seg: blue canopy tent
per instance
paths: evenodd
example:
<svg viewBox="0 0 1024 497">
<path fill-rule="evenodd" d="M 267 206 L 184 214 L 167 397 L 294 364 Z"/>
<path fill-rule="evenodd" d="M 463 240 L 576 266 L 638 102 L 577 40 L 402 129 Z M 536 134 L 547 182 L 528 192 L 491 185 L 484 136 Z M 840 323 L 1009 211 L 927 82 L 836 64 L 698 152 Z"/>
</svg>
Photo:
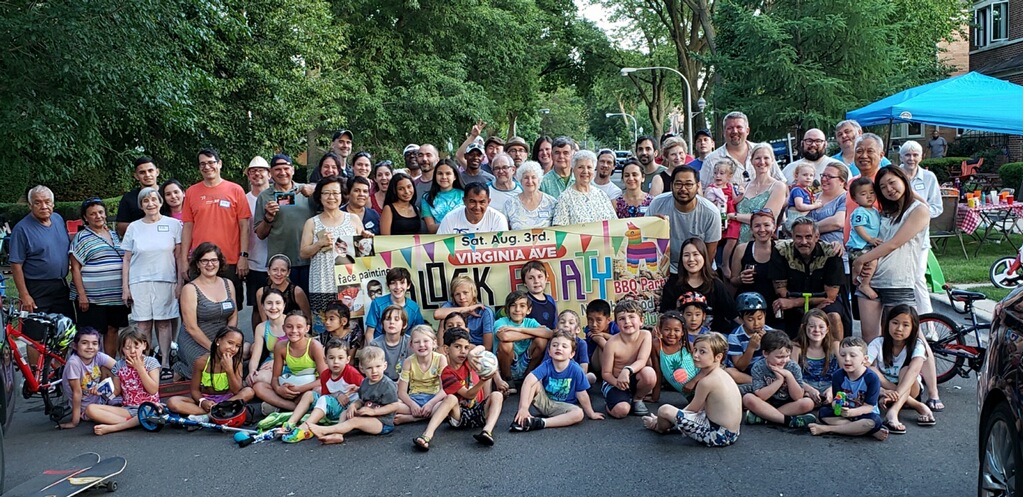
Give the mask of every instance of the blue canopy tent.
<svg viewBox="0 0 1024 497">
<path fill-rule="evenodd" d="M 1024 135 L 1024 87 L 974 72 L 909 89 L 845 114 L 848 119 L 853 119 L 863 126 L 910 122 L 916 122 L 952 128 L 960 128 L 1014 135 Z"/>
</svg>

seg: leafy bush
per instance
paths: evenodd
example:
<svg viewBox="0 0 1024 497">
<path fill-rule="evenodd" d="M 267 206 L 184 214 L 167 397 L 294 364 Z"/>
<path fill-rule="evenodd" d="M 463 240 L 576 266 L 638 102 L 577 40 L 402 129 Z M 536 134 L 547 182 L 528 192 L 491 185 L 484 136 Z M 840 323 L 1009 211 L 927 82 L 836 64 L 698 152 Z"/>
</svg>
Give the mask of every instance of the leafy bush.
<svg viewBox="0 0 1024 497">
<path fill-rule="evenodd" d="M 1013 188 L 1017 197 L 1021 194 L 1022 183 L 1022 179 L 1024 179 L 1024 162 L 1014 162 L 1010 163 L 1007 163 L 999 168 L 998 173 L 1002 181 L 1003 188 Z"/>
<path fill-rule="evenodd" d="M 0 219 L 7 221 L 12 227 L 23 218 L 30 213 L 29 205 L 24 203 L 0 203 Z M 56 202 L 54 211 L 66 220 L 71 220 L 80 219 L 80 214 L 81 200 L 72 201 Z M 116 217 L 118 205 L 120 201 L 120 197 L 109 198 L 103 199 L 107 209 L 107 218 L 108 222 L 113 222 Z"/>
<path fill-rule="evenodd" d="M 921 161 L 920 166 L 934 173 L 940 184 L 953 180 L 949 172 L 951 169 L 958 170 L 962 162 L 968 159 L 967 157 L 946 157 L 942 158 L 935 158 L 925 159 Z"/>
</svg>

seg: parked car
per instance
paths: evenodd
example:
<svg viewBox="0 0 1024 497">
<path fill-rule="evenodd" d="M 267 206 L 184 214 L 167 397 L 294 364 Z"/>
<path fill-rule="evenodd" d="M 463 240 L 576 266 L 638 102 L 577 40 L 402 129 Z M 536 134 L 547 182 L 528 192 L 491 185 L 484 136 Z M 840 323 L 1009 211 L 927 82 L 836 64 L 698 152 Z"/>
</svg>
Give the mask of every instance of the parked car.
<svg viewBox="0 0 1024 497">
<path fill-rule="evenodd" d="M 615 169 L 620 170 L 622 169 L 626 160 L 632 156 L 632 152 L 625 150 L 617 150 L 615 152 L 616 160 Z"/>
<path fill-rule="evenodd" d="M 978 393 L 979 425 L 978 435 L 979 459 L 978 496 L 1020 496 L 1022 491 L 1022 386 L 1022 324 L 1022 289 L 1018 286 L 996 306 L 987 352 L 979 378 Z"/>
</svg>

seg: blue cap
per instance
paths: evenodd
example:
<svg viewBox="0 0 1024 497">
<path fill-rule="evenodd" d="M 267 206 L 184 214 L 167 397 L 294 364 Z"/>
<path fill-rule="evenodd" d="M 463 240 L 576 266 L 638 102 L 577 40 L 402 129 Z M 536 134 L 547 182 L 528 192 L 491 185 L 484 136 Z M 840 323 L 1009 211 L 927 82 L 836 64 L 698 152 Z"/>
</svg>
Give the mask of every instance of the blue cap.
<svg viewBox="0 0 1024 497">
<path fill-rule="evenodd" d="M 275 154 L 272 158 L 270 162 L 271 168 L 283 162 L 291 166 L 293 162 L 290 156 L 286 154 Z"/>
</svg>

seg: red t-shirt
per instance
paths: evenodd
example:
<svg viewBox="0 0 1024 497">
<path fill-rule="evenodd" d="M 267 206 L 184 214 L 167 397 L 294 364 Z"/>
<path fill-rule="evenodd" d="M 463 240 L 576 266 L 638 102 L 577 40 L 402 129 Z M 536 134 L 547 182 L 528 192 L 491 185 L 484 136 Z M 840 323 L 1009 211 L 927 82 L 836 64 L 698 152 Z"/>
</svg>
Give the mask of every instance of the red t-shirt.
<svg viewBox="0 0 1024 497">
<path fill-rule="evenodd" d="M 446 366 L 441 373 L 442 386 L 446 394 L 455 395 L 458 391 L 464 387 L 468 389 L 480 382 L 478 374 L 470 368 L 467 360 L 458 368 L 453 368 L 450 366 Z M 478 391 L 475 399 L 469 400 L 460 398 L 460 406 L 468 408 L 474 407 L 478 403 L 484 401 L 484 394 L 483 389 Z"/>
<path fill-rule="evenodd" d="M 238 184 L 225 180 L 213 188 L 201 182 L 193 185 L 186 190 L 182 214 L 182 223 L 193 223 L 191 245 L 188 249 L 190 254 L 199 244 L 209 241 L 217 245 L 221 250 L 228 264 L 237 264 L 241 250 L 239 220 L 252 218 L 244 191 Z"/>
<path fill-rule="evenodd" d="M 352 385 L 359 387 L 362 383 L 364 379 L 363 375 L 358 372 L 351 364 L 347 363 L 339 377 L 333 377 L 329 368 L 322 371 L 320 376 L 321 388 L 321 393 L 325 395 L 339 393 L 343 382 L 348 385 Z"/>
</svg>

